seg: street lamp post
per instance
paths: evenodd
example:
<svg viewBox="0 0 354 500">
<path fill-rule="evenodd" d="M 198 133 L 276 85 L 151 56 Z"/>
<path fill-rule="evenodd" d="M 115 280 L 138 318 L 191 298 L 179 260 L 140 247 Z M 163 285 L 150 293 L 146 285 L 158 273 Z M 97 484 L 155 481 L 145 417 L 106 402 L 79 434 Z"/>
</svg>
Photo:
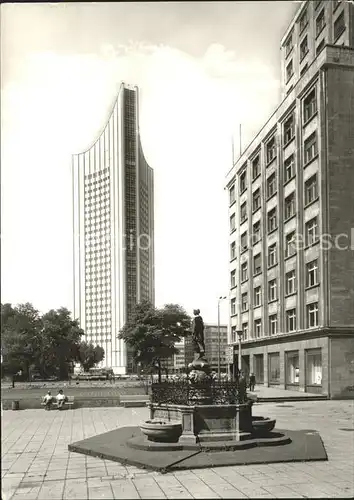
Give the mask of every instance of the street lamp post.
<svg viewBox="0 0 354 500">
<path fill-rule="evenodd" d="M 243 334 L 242 330 L 237 330 L 238 342 L 238 363 L 239 375 L 241 374 L 242 360 L 242 338 Z"/>
<path fill-rule="evenodd" d="M 220 324 L 220 303 L 221 301 L 226 299 L 228 297 L 222 296 L 220 296 L 218 300 L 218 377 L 220 381 L 221 370 L 220 367 L 220 363 L 221 345 Z"/>
</svg>

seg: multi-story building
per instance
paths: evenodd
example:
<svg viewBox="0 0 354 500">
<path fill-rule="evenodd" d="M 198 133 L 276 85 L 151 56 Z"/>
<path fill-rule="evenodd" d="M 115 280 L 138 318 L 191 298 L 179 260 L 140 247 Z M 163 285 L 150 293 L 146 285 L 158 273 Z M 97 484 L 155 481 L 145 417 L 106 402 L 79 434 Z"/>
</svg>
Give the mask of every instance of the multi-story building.
<svg viewBox="0 0 354 500">
<path fill-rule="evenodd" d="M 284 100 L 244 151 L 228 174 L 230 233 L 230 333 L 237 363 L 237 330 L 243 330 L 242 351 L 242 369 L 247 372 L 254 372 L 258 383 L 290 389 L 324 394 L 330 397 L 353 397 L 354 381 L 354 182 L 354 4 L 347 2 L 302 2 L 282 42 L 282 67 L 288 69 L 291 59 L 293 70 L 284 70 Z M 306 53 L 304 39 L 308 48 Z"/>
<path fill-rule="evenodd" d="M 210 324 L 205 324 L 204 330 L 205 356 L 213 370 L 218 371 L 219 349 L 219 330 L 218 325 Z M 228 366 L 225 353 L 228 343 L 228 329 L 227 325 L 220 325 L 220 369 L 222 373 L 228 372 Z M 185 366 L 187 366 L 194 358 L 193 344 L 190 336 L 185 339 L 185 346 L 184 350 L 185 354 Z"/>
<path fill-rule="evenodd" d="M 122 374 L 132 370 L 132 358 L 127 352 L 125 342 L 116 337 L 137 302 L 146 299 L 154 303 L 154 222 L 153 199 L 153 171 L 148 165 L 144 157 L 140 140 L 138 90 L 123 83 L 103 130 L 89 149 L 82 153 L 73 155 L 73 245 L 74 285 L 74 314 L 85 332 L 87 340 L 102 346 L 106 352 L 103 366 L 112 367 L 116 374 Z"/>
</svg>

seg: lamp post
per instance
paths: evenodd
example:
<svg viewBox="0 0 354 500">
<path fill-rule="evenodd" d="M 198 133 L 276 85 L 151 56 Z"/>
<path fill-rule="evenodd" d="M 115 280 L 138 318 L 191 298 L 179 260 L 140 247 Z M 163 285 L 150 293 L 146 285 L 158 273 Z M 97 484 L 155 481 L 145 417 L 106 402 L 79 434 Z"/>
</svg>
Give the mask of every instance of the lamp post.
<svg viewBox="0 0 354 500">
<path fill-rule="evenodd" d="M 238 338 L 238 363 L 239 375 L 241 374 L 242 360 L 242 340 L 243 332 L 242 330 L 238 330 L 236 331 Z"/>
<path fill-rule="evenodd" d="M 221 370 L 220 369 L 220 355 L 221 349 L 220 322 L 220 303 L 222 300 L 226 300 L 227 297 L 225 296 L 220 296 L 218 300 L 218 377 L 220 381 Z"/>
</svg>

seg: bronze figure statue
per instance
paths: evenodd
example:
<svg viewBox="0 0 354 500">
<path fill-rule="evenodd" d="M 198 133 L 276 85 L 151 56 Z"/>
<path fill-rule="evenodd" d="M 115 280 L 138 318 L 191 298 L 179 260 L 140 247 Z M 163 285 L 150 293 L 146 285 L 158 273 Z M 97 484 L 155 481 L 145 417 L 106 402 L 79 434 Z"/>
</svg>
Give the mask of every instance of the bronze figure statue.
<svg viewBox="0 0 354 500">
<path fill-rule="evenodd" d="M 196 308 L 193 312 L 194 316 L 195 316 L 192 323 L 192 340 L 195 352 L 199 354 L 199 358 L 202 358 L 205 354 L 204 331 L 204 323 L 202 318 L 200 315 L 200 310 Z"/>
</svg>

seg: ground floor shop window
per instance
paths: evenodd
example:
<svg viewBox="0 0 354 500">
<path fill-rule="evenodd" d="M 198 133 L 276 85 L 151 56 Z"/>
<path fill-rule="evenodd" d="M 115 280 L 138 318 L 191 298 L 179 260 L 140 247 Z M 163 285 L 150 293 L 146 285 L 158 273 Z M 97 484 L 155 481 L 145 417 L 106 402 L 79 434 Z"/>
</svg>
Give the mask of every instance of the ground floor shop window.
<svg viewBox="0 0 354 500">
<path fill-rule="evenodd" d="M 269 384 L 279 384 L 280 382 L 280 358 L 279 353 L 270 353 L 272 354 L 268 354 L 268 366 L 269 380 Z"/>
<path fill-rule="evenodd" d="M 290 351 L 285 353 L 286 375 L 286 384 L 298 384 L 299 382 L 299 352 L 297 351 Z"/>
<path fill-rule="evenodd" d="M 256 380 L 256 384 L 263 384 L 264 380 L 264 361 L 263 354 L 259 354 L 254 356 L 254 372 Z"/>
<path fill-rule="evenodd" d="M 322 358 L 321 349 L 312 349 L 306 351 L 306 385 L 322 385 Z"/>
</svg>

